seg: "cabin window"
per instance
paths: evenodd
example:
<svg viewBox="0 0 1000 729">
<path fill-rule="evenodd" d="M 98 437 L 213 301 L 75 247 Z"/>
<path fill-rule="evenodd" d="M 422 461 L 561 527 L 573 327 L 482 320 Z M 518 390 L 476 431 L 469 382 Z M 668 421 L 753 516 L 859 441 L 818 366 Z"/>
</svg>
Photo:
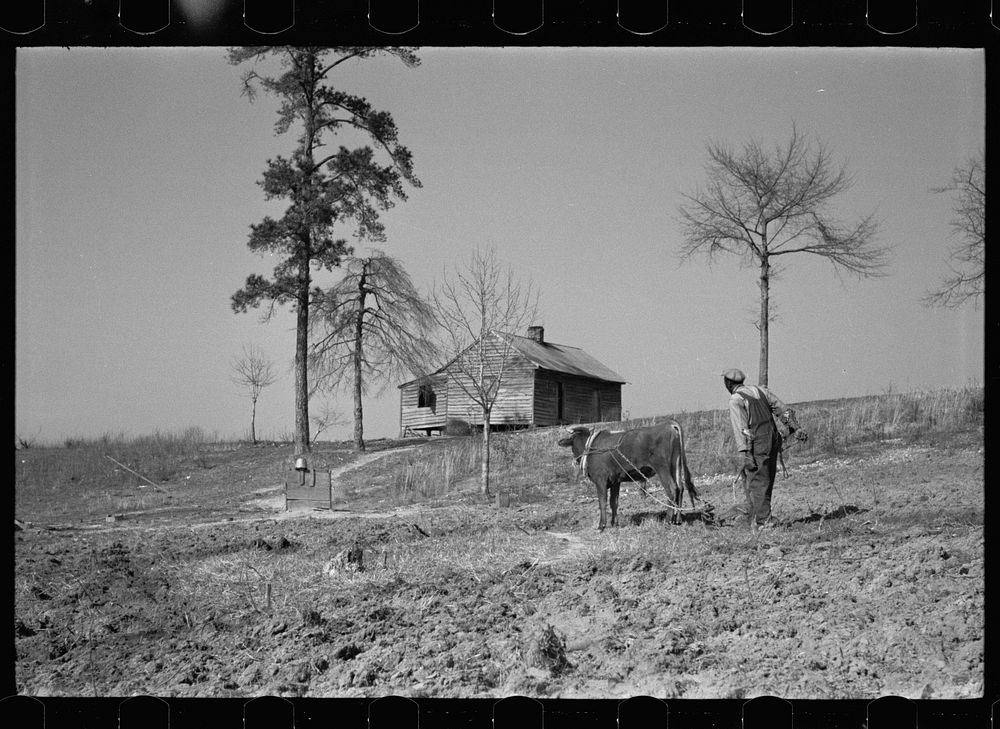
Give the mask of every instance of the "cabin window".
<svg viewBox="0 0 1000 729">
<path fill-rule="evenodd" d="M 557 421 L 561 423 L 565 422 L 565 397 L 564 386 L 562 382 L 556 382 L 557 392 Z"/>
<path fill-rule="evenodd" d="M 436 409 L 436 395 L 433 389 L 430 385 L 420 385 L 418 392 L 418 407 L 423 408 L 430 408 L 433 413 Z"/>
</svg>

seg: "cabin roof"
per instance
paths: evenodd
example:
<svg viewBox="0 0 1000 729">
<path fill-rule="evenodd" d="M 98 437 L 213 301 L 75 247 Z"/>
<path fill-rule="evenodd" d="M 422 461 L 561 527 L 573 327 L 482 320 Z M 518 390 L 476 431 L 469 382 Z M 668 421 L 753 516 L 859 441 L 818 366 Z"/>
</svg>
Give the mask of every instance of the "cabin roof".
<svg viewBox="0 0 1000 729">
<path fill-rule="evenodd" d="M 546 370 L 614 383 L 625 384 L 626 379 L 600 362 L 580 348 L 545 341 L 540 342 L 528 337 L 509 334 L 496 335 L 509 337 L 512 344 L 519 353 L 538 368 Z M 397 386 L 400 388 L 418 382 L 425 381 L 430 377 L 446 370 L 450 363 L 432 374 L 416 378 Z"/>
<path fill-rule="evenodd" d="M 627 381 L 620 375 L 597 360 L 580 348 L 549 342 L 539 342 L 527 337 L 516 335 L 508 335 L 511 339 L 512 343 L 519 352 L 538 367 L 552 371 L 623 384 Z"/>
</svg>

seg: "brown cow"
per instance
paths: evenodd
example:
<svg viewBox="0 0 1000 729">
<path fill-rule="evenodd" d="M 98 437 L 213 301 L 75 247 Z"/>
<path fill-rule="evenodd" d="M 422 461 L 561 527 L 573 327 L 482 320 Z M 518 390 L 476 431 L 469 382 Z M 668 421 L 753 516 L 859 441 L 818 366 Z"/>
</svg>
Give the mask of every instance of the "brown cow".
<svg viewBox="0 0 1000 729">
<path fill-rule="evenodd" d="M 668 496 L 672 493 L 672 523 L 680 523 L 683 488 L 687 487 L 692 506 L 698 496 L 688 468 L 684 451 L 682 428 L 677 421 L 671 420 L 664 423 L 625 431 L 593 431 L 585 426 L 571 426 L 568 435 L 558 440 L 560 446 L 571 447 L 575 460 L 580 463 L 584 476 L 595 484 L 600 506 L 599 530 L 604 530 L 606 525 L 606 506 L 610 490 L 611 526 L 615 526 L 620 485 L 623 480 L 633 480 L 643 484 L 647 477 L 658 476 Z"/>
</svg>

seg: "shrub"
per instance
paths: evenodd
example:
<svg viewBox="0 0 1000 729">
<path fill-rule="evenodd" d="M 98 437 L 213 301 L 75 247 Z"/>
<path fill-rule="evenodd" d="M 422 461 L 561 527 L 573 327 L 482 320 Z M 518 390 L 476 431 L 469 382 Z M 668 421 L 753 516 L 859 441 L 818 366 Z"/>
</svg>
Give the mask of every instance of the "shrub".
<svg viewBox="0 0 1000 729">
<path fill-rule="evenodd" d="M 466 421 L 456 418 L 448 418 L 444 430 L 445 435 L 454 436 L 470 436 L 476 431 L 471 424 Z"/>
</svg>

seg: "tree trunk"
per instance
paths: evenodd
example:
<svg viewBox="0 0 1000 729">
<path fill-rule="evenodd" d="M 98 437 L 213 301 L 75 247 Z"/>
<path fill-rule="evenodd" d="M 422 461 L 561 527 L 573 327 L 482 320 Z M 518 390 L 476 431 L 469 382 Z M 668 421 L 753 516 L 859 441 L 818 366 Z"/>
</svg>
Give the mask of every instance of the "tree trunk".
<svg viewBox="0 0 1000 729">
<path fill-rule="evenodd" d="M 256 401 L 255 397 L 252 401 L 252 406 L 251 429 L 250 433 L 251 437 L 251 442 L 254 446 L 257 442 L 255 432 L 255 421 Z"/>
<path fill-rule="evenodd" d="M 310 252 L 310 241 L 306 240 L 299 254 L 299 287 L 296 306 L 296 343 L 294 364 L 295 376 L 295 419 L 294 452 L 297 455 L 311 452 L 310 442 L 308 406 L 309 395 L 308 388 L 308 317 L 310 278 L 309 266 Z"/>
<path fill-rule="evenodd" d="M 295 420 L 294 451 L 296 455 L 311 452 L 308 407 L 309 398 L 308 383 L 308 325 L 310 286 L 311 232 L 309 228 L 308 215 L 304 215 L 306 227 L 301 231 L 302 238 L 299 242 L 298 261 L 298 284 L 296 314 L 296 344 L 294 365 L 295 373 Z M 315 79 L 310 75 L 308 79 L 310 85 L 306 92 L 307 98 L 305 125 L 305 134 L 302 148 L 306 158 L 309 171 L 314 168 L 313 161 L 314 142 L 316 134 L 312 93 L 315 88 Z M 307 58 L 309 65 L 314 62 L 311 54 Z"/>
<path fill-rule="evenodd" d="M 363 321 L 365 306 L 365 275 L 362 271 L 359 286 L 360 293 L 357 316 L 355 321 L 354 344 L 354 434 L 355 446 L 358 451 L 365 451 L 365 445 L 363 435 L 362 369 L 363 349 Z"/>
<path fill-rule="evenodd" d="M 769 282 L 770 270 L 768 258 L 766 254 L 761 258 L 760 287 L 760 295 L 761 299 L 759 328 L 760 334 L 760 346 L 758 384 L 766 387 L 768 383 L 768 364 L 769 334 L 768 330 L 769 320 Z"/>
<path fill-rule="evenodd" d="M 481 492 L 485 497 L 490 495 L 489 483 L 490 469 L 490 435 L 491 431 L 490 424 L 490 412 L 484 409 L 483 416 L 483 438 L 481 460 Z"/>
</svg>

